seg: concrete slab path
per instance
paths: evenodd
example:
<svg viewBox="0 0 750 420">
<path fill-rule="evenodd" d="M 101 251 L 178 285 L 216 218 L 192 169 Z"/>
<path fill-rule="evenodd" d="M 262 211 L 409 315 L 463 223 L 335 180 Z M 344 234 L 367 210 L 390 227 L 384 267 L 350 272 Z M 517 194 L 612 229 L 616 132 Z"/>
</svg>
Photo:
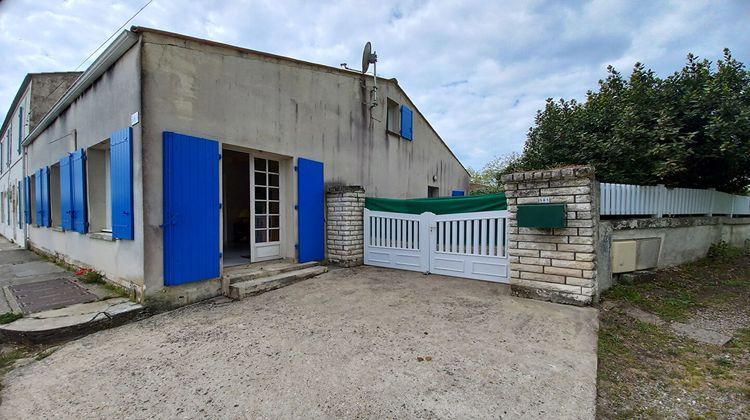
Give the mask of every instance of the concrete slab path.
<svg viewBox="0 0 750 420">
<path fill-rule="evenodd" d="M 239 302 L 222 300 L 190 306 L 86 337 L 65 345 L 47 358 L 10 372 L 5 378 L 0 409 L 8 418 L 409 418 L 594 418 L 595 403 L 597 311 L 509 297 L 504 285 L 369 267 L 337 269 L 318 277 Z"/>
<path fill-rule="evenodd" d="M 11 290 L 12 286 L 25 285 L 63 279 L 71 280 L 77 285 L 81 287 L 83 292 L 87 291 L 94 295 L 93 299 L 103 299 L 116 296 L 112 291 L 95 284 L 90 285 L 77 282 L 76 277 L 70 272 L 42 258 L 29 250 L 23 249 L 0 236 L 0 314 L 13 311 L 35 312 L 67 306 L 62 296 L 47 296 L 45 301 L 45 296 L 40 293 L 36 301 L 22 308 L 18 301 L 14 301 Z M 83 298 L 73 303 L 82 303 L 92 300 Z"/>
</svg>

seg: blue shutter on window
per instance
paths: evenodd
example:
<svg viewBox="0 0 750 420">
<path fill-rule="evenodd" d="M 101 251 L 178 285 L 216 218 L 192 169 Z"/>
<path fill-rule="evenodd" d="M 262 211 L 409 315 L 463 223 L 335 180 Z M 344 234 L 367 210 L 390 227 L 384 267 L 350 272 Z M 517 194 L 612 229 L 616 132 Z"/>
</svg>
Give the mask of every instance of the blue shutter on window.
<svg viewBox="0 0 750 420">
<path fill-rule="evenodd" d="M 463 190 L 453 190 L 451 194 L 451 196 L 464 196 L 465 194 Z"/>
<path fill-rule="evenodd" d="M 60 159 L 60 193 L 61 227 L 65 230 L 73 230 L 73 208 L 72 193 L 71 170 L 71 155 L 67 155 Z"/>
<path fill-rule="evenodd" d="M 23 138 L 23 111 L 25 110 L 21 106 L 19 110 L 18 121 L 19 126 L 18 130 L 19 136 L 17 148 L 17 152 L 20 156 L 21 152 L 21 145 Z"/>
<path fill-rule="evenodd" d="M 88 225 L 87 220 L 86 179 L 85 164 L 86 156 L 84 150 L 81 149 L 71 154 L 71 178 L 72 204 L 73 214 L 72 212 L 73 230 L 81 233 L 86 233 Z"/>
<path fill-rule="evenodd" d="M 31 224 L 31 206 L 30 208 L 31 200 L 31 196 L 30 191 L 31 187 L 30 182 L 30 176 L 26 176 L 24 179 L 24 208 L 25 224 Z"/>
<path fill-rule="evenodd" d="M 128 127 L 112 134 L 110 141 L 110 163 L 112 227 L 112 234 L 113 238 L 134 240 L 133 196 L 132 161 L 132 128 Z"/>
<path fill-rule="evenodd" d="M 43 209 L 42 226 L 47 227 L 51 227 L 51 213 L 49 183 L 50 185 L 50 176 L 49 167 L 45 167 L 41 169 L 42 191 L 42 205 Z"/>
<path fill-rule="evenodd" d="M 42 170 L 40 169 L 35 172 L 35 181 L 34 179 L 35 187 L 35 207 L 36 217 L 35 221 L 37 226 L 42 226 L 42 215 L 43 211 L 42 202 L 42 178 L 41 174 Z"/>
<path fill-rule="evenodd" d="M 17 192 L 18 217 L 18 228 L 22 228 L 25 218 L 23 215 L 22 210 L 23 202 L 22 198 L 23 194 L 22 181 L 18 181 Z"/>
<path fill-rule="evenodd" d="M 413 140 L 413 113 L 411 109 L 405 105 L 401 105 L 401 136 L 408 140 Z"/>
</svg>

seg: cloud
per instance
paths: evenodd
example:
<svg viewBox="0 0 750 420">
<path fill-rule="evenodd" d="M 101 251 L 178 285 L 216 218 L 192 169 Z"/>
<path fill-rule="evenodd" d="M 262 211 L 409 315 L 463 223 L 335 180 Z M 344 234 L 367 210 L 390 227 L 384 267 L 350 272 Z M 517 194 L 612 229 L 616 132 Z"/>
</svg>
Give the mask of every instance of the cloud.
<svg viewBox="0 0 750 420">
<path fill-rule="evenodd" d="M 535 115 L 548 97 L 581 98 L 605 75 L 608 63 L 627 73 L 637 60 L 665 76 L 681 66 L 688 51 L 713 60 L 720 58 L 723 47 L 729 47 L 740 61 L 750 62 L 750 31 L 745 30 L 750 11 L 746 2 L 675 1 L 670 2 L 622 1 L 509 1 L 505 2 L 409 0 L 314 2 L 281 0 L 189 2 L 178 0 L 156 0 L 131 24 L 148 26 L 336 66 L 343 62 L 358 68 L 363 43 L 371 40 L 379 56 L 378 71 L 382 76 L 395 77 L 466 166 L 479 167 L 497 155 L 520 151 Z M 0 70 L 0 106 L 8 106 L 26 72 L 73 70 L 89 53 L 144 4 L 145 0 L 104 2 L 92 0 L 7 0 L 0 2 L 0 46 L 5 64 Z"/>
</svg>

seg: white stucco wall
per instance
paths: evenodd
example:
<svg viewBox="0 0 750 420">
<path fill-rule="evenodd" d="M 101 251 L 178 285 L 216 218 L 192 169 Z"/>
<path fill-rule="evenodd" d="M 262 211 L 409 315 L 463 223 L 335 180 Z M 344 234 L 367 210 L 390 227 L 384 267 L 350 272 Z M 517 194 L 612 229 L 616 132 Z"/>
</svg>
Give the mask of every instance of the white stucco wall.
<svg viewBox="0 0 750 420">
<path fill-rule="evenodd" d="M 19 225 L 19 216 L 23 219 L 23 196 L 18 194 L 18 182 L 23 180 L 24 175 L 23 160 L 23 149 L 18 153 L 19 131 L 18 115 L 22 106 L 24 110 L 23 121 L 23 135 L 28 135 L 28 112 L 30 108 L 31 84 L 28 84 L 21 99 L 11 113 L 10 123 L 6 129 L 1 135 L 2 143 L 2 171 L 0 175 L 0 191 L 12 196 L 11 206 L 9 210 L 7 200 L 3 204 L 6 213 L 0 222 L 0 235 L 22 247 L 26 246 L 25 237 L 25 222 Z M 11 141 L 11 157 L 8 161 L 8 140 L 9 136 Z M 8 224 L 7 212 L 10 212 L 10 224 Z"/>
<path fill-rule="evenodd" d="M 109 138 L 114 131 L 130 126 L 131 113 L 140 112 L 140 45 L 136 44 L 73 103 L 27 147 L 27 173 L 32 173 L 42 166 L 51 165 L 70 152 L 81 148 L 85 149 Z M 144 241 L 143 232 L 143 205 L 141 183 L 141 132 L 140 125 L 134 125 L 133 130 L 133 152 L 134 170 L 133 175 L 135 240 L 103 241 L 90 235 L 33 226 L 29 226 L 29 238 L 32 246 L 52 254 L 58 254 L 69 262 L 90 266 L 102 271 L 110 280 L 139 287 L 141 292 L 144 281 L 143 266 Z"/>
</svg>

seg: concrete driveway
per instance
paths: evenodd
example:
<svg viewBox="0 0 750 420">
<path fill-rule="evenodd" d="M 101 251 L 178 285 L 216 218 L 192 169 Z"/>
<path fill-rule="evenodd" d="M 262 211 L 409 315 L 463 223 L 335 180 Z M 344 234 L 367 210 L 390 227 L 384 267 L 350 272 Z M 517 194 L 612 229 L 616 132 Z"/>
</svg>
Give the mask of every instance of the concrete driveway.
<svg viewBox="0 0 750 420">
<path fill-rule="evenodd" d="M 75 418 L 259 418 L 356 418 L 500 418 L 594 418 L 597 314 L 594 309 L 563 306 L 507 296 L 507 288 L 496 284 L 367 267 L 334 270 L 319 277 L 240 302 L 199 304 L 89 336 L 68 344 L 45 359 L 13 371 L 5 377 L 0 410 L 6 418 L 70 417 Z"/>
</svg>

